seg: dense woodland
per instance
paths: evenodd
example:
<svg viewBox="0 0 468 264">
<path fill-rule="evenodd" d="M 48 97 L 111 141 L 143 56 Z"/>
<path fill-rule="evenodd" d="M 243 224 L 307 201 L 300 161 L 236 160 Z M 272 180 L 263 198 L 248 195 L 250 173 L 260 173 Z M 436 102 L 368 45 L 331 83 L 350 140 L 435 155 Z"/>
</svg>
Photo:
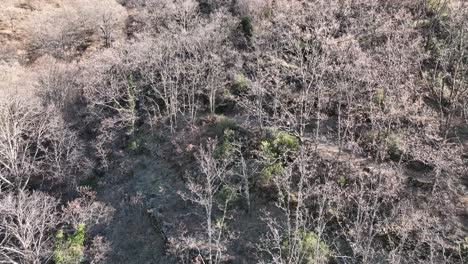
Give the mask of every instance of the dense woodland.
<svg viewBox="0 0 468 264">
<path fill-rule="evenodd" d="M 468 3 L 460 0 L 0 0 L 0 263 L 18 264 L 64 263 L 182 263 L 207 264 L 230 263 L 316 264 L 387 263 L 468 263 Z"/>
</svg>

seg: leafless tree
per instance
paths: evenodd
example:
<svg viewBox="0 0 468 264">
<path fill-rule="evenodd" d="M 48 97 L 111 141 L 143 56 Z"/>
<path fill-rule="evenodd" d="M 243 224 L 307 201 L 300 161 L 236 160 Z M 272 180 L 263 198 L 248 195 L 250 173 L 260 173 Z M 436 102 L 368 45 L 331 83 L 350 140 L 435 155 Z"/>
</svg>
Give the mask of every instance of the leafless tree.
<svg viewBox="0 0 468 264">
<path fill-rule="evenodd" d="M 33 122 L 38 111 L 33 108 L 29 109 L 19 100 L 14 100 L 11 102 L 2 102 L 1 109 L 1 129 L 2 145 L 1 152 L 2 174 L 1 179 L 8 184 L 15 187 L 24 188 L 27 184 L 32 173 L 37 167 L 33 164 L 39 161 L 39 149 L 33 149 L 36 142 L 40 141 L 45 131 L 43 124 L 39 123 L 39 126 L 35 127 Z M 27 133 L 30 139 L 23 139 Z"/>
<path fill-rule="evenodd" d="M 201 146 L 196 158 L 199 165 L 201 175 L 196 179 L 190 179 L 187 186 L 191 193 L 189 194 L 181 194 L 183 198 L 200 205 L 204 208 L 204 214 L 207 244 L 207 263 L 221 263 L 225 245 L 227 239 L 226 235 L 227 231 L 225 226 L 228 215 L 228 206 L 236 194 L 237 190 L 235 189 L 230 190 L 225 193 L 224 201 L 218 202 L 215 197 L 220 193 L 222 188 L 227 186 L 230 173 L 228 166 L 230 161 L 222 159 L 220 160 L 215 159 L 213 155 L 216 150 L 217 144 L 215 140 L 208 140 L 206 148 Z M 215 217 L 217 208 L 221 211 L 220 217 L 213 221 Z"/>
<path fill-rule="evenodd" d="M 134 18 L 140 27 L 135 28 L 136 33 L 140 33 L 144 32 L 151 35 L 156 35 L 165 31 L 169 31 L 173 33 L 181 33 L 189 31 L 198 26 L 202 18 L 199 11 L 199 6 L 196 0 L 178 0 L 174 1 L 166 0 L 159 1 L 139 0 L 140 3 L 132 3 L 139 11 Z M 138 2 L 134 0 L 133 2 Z"/>
<path fill-rule="evenodd" d="M 79 224 L 86 224 L 87 227 L 90 228 L 100 223 L 105 223 L 109 221 L 112 214 L 114 210 L 110 207 L 101 202 L 96 201 L 96 192 L 85 186 L 79 186 L 77 190 L 79 197 L 67 203 L 67 204 L 63 209 L 63 214 L 65 219 L 72 227 L 76 229 Z"/>
<path fill-rule="evenodd" d="M 156 38 L 149 37 L 134 45 L 134 52 L 131 52 L 130 57 L 142 75 L 141 84 L 151 86 L 151 93 L 147 100 L 154 102 L 153 107 L 162 119 L 167 119 L 172 129 L 176 126 L 179 118 L 184 116 L 190 120 L 195 120 L 199 111 L 204 109 L 203 100 L 208 101 L 208 110 L 213 113 L 216 106 L 216 101 L 221 92 L 221 88 L 226 81 L 226 74 L 223 70 L 223 63 L 222 59 L 223 53 L 222 41 L 226 38 L 226 31 L 218 25 L 224 25 L 222 16 L 211 23 L 204 26 L 195 28 L 185 34 L 176 34 L 169 32 L 162 33 Z"/>
<path fill-rule="evenodd" d="M 90 257 L 91 259 L 91 263 L 94 264 L 102 263 L 107 260 L 108 255 L 111 251 L 112 249 L 110 243 L 105 240 L 103 236 L 97 236 L 93 238 L 92 243 L 87 253 Z"/>
<path fill-rule="evenodd" d="M 273 217 L 267 213 L 265 220 L 269 229 L 268 234 L 263 238 L 262 242 L 259 246 L 260 252 L 266 253 L 268 257 L 260 260 L 263 263 L 326 263 L 330 253 L 328 248 L 324 242 L 324 231 L 327 221 L 325 214 L 327 209 L 330 192 L 323 192 L 328 195 L 321 195 L 321 191 L 317 192 L 312 185 L 317 174 L 315 166 L 311 161 L 313 156 L 313 144 L 308 147 L 302 146 L 295 157 L 295 162 L 284 168 L 282 174 L 274 176 L 273 181 L 278 192 L 278 199 L 276 203 L 282 214 L 278 217 Z M 318 211 L 315 215 L 311 209 L 310 200 L 314 198 Z"/>
<path fill-rule="evenodd" d="M 87 0 L 73 1 L 62 1 L 60 7 L 47 6 L 42 10 L 34 13 L 25 24 L 29 39 L 29 49 L 32 54 L 36 56 L 44 54 L 48 54 L 55 57 L 69 59 L 80 53 L 90 45 L 97 37 L 102 36 L 105 47 L 109 46 L 112 40 L 122 28 L 126 15 L 125 9 L 113 0 L 108 0 L 96 2 Z"/>
<path fill-rule="evenodd" d="M 466 76 L 467 66 L 466 59 L 467 55 L 466 28 L 468 13 L 468 7 L 465 2 L 455 3 L 448 1 L 440 1 L 426 7 L 431 11 L 427 23 L 420 25 L 427 35 L 426 40 L 431 56 L 426 60 L 426 64 L 423 70 L 423 76 L 424 82 L 428 85 L 438 107 L 441 119 L 441 130 L 447 135 L 456 119 L 456 115 L 463 111 L 462 103 L 466 98 L 468 89 L 466 85 Z"/>
<path fill-rule="evenodd" d="M 52 253 L 54 232 L 61 222 L 61 217 L 57 211 L 58 201 L 54 198 L 40 192 L 30 192 L 19 191 L 17 194 L 11 193 L 4 195 L 0 198 L 0 261 L 6 263 L 46 263 L 50 258 Z"/>
<path fill-rule="evenodd" d="M 53 105 L 64 113 L 71 110 L 76 102 L 80 89 L 76 86 L 79 73 L 75 64 L 68 64 L 61 62 L 50 56 L 45 56 L 36 61 L 38 76 L 37 92 L 39 97 L 43 100 L 45 105 Z"/>
<path fill-rule="evenodd" d="M 78 171 L 86 172 L 87 162 L 81 155 L 81 146 L 75 134 L 68 130 L 60 116 L 53 107 L 43 109 L 38 101 L 26 101 L 17 97 L 10 97 L 0 102 L 0 179 L 12 187 L 20 189 L 25 189 L 31 178 L 51 180 L 53 179 L 72 183 Z"/>
</svg>

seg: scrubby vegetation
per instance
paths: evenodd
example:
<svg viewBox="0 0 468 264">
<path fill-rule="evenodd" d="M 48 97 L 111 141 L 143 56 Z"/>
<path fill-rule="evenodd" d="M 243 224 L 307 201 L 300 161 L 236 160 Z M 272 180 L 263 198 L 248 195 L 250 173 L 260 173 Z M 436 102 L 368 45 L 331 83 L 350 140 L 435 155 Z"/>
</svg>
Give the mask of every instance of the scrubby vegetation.
<svg viewBox="0 0 468 264">
<path fill-rule="evenodd" d="M 25 0 L 1 0 L 0 5 L 0 263 L 271 263 L 275 264 L 364 263 L 468 263 L 468 2 L 459 0 Z"/>
<path fill-rule="evenodd" d="M 82 261 L 83 253 L 84 249 L 83 249 L 85 234 L 85 224 L 79 224 L 77 228 L 73 234 L 71 234 L 65 241 L 63 231 L 60 230 L 56 235 L 56 241 L 53 259 L 55 263 L 79 263 Z"/>
</svg>

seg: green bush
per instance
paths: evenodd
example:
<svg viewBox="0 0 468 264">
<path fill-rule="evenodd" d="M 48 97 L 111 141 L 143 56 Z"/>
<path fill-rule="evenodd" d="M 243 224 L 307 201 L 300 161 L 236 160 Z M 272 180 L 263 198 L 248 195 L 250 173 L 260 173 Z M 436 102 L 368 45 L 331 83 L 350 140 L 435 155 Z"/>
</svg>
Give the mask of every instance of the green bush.
<svg viewBox="0 0 468 264">
<path fill-rule="evenodd" d="M 299 146 L 299 141 L 293 136 L 284 132 L 280 132 L 275 135 L 273 139 L 269 140 L 265 140 L 261 142 L 261 148 L 260 146 L 261 153 L 263 157 L 272 158 L 279 158 L 288 152 L 296 150 Z"/>
<path fill-rule="evenodd" d="M 429 12 L 435 12 L 433 13 L 440 12 L 441 12 L 442 15 L 446 15 L 446 10 L 450 1 L 451 0 L 426 0 L 426 7 Z"/>
<path fill-rule="evenodd" d="M 299 141 L 293 136 L 284 132 L 279 132 L 276 137 L 273 141 L 273 147 L 275 152 L 279 154 L 285 154 L 286 152 L 296 150 L 299 146 Z"/>
<path fill-rule="evenodd" d="M 233 130 L 229 129 L 225 129 L 220 144 L 218 144 L 212 156 L 216 159 L 228 158 L 232 156 L 234 154 L 235 148 L 234 143 L 233 143 L 235 139 L 235 133 Z"/>
<path fill-rule="evenodd" d="M 268 141 L 263 141 L 261 142 L 260 153 L 264 160 L 264 166 L 262 170 L 259 178 L 260 182 L 264 183 L 268 183 L 273 175 L 282 173 L 283 165 L 281 161 L 278 161 L 278 154 L 274 151 L 273 144 L 272 142 Z"/>
<path fill-rule="evenodd" d="M 223 137 L 224 136 L 224 132 L 228 129 L 235 131 L 238 127 L 236 122 L 235 121 L 235 120 L 229 118 L 223 115 L 216 115 L 216 120 L 214 126 L 214 130 L 215 134 L 219 137 Z"/>
<path fill-rule="evenodd" d="M 265 140 L 266 141 L 261 141 L 261 147 L 260 145 L 261 154 L 263 157 L 270 158 L 276 158 L 277 156 L 277 155 L 273 150 L 273 146 L 272 142 Z"/>
<path fill-rule="evenodd" d="M 58 231 L 56 235 L 56 241 L 54 253 L 53 258 L 54 262 L 58 264 L 71 264 L 80 263 L 83 257 L 84 246 L 85 230 L 85 224 L 79 224 L 73 235 L 70 235 L 65 241 L 63 231 Z"/>
<path fill-rule="evenodd" d="M 249 90 L 250 88 L 250 81 L 246 78 L 244 74 L 240 73 L 239 73 L 235 75 L 232 87 L 232 90 L 233 94 L 238 95 L 246 94 Z"/>
<path fill-rule="evenodd" d="M 382 106 L 384 103 L 386 98 L 385 91 L 384 89 L 380 88 L 376 90 L 373 96 L 373 102 L 378 105 Z"/>
<path fill-rule="evenodd" d="M 369 131 L 367 134 L 367 140 L 374 143 L 381 144 L 385 144 L 387 152 L 389 158 L 396 161 L 400 159 L 406 152 L 406 148 L 403 141 L 399 135 L 393 132 L 389 131 Z"/>
<path fill-rule="evenodd" d="M 299 141 L 293 136 L 284 132 L 279 132 L 273 139 L 269 140 L 265 140 L 261 142 L 260 151 L 260 155 L 265 159 L 265 164 L 262 170 L 260 180 L 265 183 L 269 182 L 273 174 L 282 174 L 284 156 L 289 152 L 296 150 L 299 146 Z"/>
<path fill-rule="evenodd" d="M 340 176 L 338 180 L 337 179 L 337 183 L 338 183 L 340 187 L 344 187 L 346 184 L 346 177 L 344 176 Z"/>
<path fill-rule="evenodd" d="M 463 249 L 466 250 L 468 250 L 468 236 L 466 237 L 464 237 Z"/>
<path fill-rule="evenodd" d="M 228 185 L 223 185 L 223 186 L 220 191 L 216 194 L 216 198 L 220 203 L 225 204 L 227 201 L 235 199 L 237 195 L 236 189 L 232 186 Z"/>
<path fill-rule="evenodd" d="M 301 263 L 302 264 L 323 263 L 327 262 L 330 257 L 331 252 L 329 246 L 323 241 L 319 241 L 319 236 L 312 231 L 308 231 L 300 230 L 299 233 L 299 240 L 298 244 L 294 246 L 300 251 L 299 254 L 304 257 Z M 283 240 L 282 250 L 285 252 L 289 252 L 289 247 L 290 247 L 288 238 Z"/>
<path fill-rule="evenodd" d="M 261 172 L 261 174 L 260 181 L 264 183 L 268 183 L 273 175 L 278 175 L 282 173 L 283 165 L 284 164 L 280 161 L 270 164 L 265 165 Z"/>
<path fill-rule="evenodd" d="M 402 142 L 401 138 L 396 134 L 392 133 L 390 133 L 386 138 L 387 147 L 387 151 L 391 159 L 398 160 L 406 151 L 405 147 Z"/>
<path fill-rule="evenodd" d="M 139 147 L 138 144 L 137 140 L 134 139 L 130 141 L 127 147 L 128 149 L 132 151 L 136 151 L 138 148 Z"/>
</svg>

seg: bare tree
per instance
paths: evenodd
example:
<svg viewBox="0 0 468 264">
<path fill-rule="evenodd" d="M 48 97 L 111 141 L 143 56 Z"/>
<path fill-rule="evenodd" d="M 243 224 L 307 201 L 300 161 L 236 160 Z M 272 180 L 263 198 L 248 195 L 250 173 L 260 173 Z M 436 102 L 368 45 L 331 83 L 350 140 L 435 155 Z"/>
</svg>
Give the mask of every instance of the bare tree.
<svg viewBox="0 0 468 264">
<path fill-rule="evenodd" d="M 422 30 L 427 34 L 426 43 L 431 56 L 426 59 L 422 74 L 423 80 L 430 90 L 439 111 L 441 121 L 440 126 L 446 137 L 456 121 L 456 116 L 463 111 L 463 103 L 466 99 L 468 88 L 466 85 L 466 77 L 467 65 L 466 61 L 467 55 L 466 26 L 468 22 L 468 7 L 466 2 L 454 3 L 450 1 L 434 1 L 431 5 L 425 6 L 429 11 L 427 16 L 429 21 L 421 26 Z"/>
<path fill-rule="evenodd" d="M 224 248 L 227 238 L 226 236 L 227 232 L 225 228 L 228 211 L 228 205 L 233 199 L 237 191 L 236 189 L 229 189 L 225 194 L 224 200 L 220 204 L 216 199 L 216 195 L 218 195 L 223 187 L 227 188 L 228 180 L 230 173 L 228 166 L 230 161 L 224 159 L 218 160 L 213 157 L 216 150 L 217 145 L 215 140 L 208 140 L 206 148 L 201 146 L 199 151 L 196 157 L 199 167 L 201 173 L 197 179 L 190 179 L 187 186 L 191 193 L 189 194 L 181 194 L 183 198 L 200 205 L 204 208 L 205 230 L 207 238 L 207 247 L 206 251 L 208 263 L 221 263 L 223 255 Z M 217 209 L 221 210 L 221 216 L 215 221 L 213 221 Z"/>
<path fill-rule="evenodd" d="M 44 103 L 46 105 L 52 105 L 61 110 L 64 114 L 73 112 L 73 110 L 76 106 L 79 96 L 80 89 L 77 85 L 77 81 L 80 75 L 76 63 L 68 64 L 60 61 L 50 56 L 43 56 L 34 63 L 36 63 L 35 70 L 37 70 L 38 76 L 38 82 L 36 85 L 36 90 L 39 97 Z"/>
<path fill-rule="evenodd" d="M 197 116 L 198 112 L 206 108 L 203 103 L 206 99 L 208 103 L 208 110 L 214 114 L 217 99 L 220 95 L 226 80 L 222 58 L 224 49 L 221 43 L 225 40 L 227 33 L 220 25 L 224 25 L 222 16 L 215 21 L 204 26 L 195 28 L 186 34 L 179 35 L 169 32 L 162 33 L 156 38 L 149 37 L 134 45 L 129 56 L 135 62 L 135 68 L 139 69 L 142 76 L 140 83 L 151 87 L 151 91 L 145 99 L 154 105 L 147 104 L 148 109 L 154 108 L 156 113 L 163 121 L 167 120 L 172 131 L 173 131 L 181 117 L 194 121 Z"/>
<path fill-rule="evenodd" d="M 70 59 L 83 52 L 97 37 L 101 36 L 107 48 L 113 39 L 121 32 L 126 15 L 125 9 L 113 0 L 108 0 L 96 2 L 87 0 L 73 1 L 66 0 L 62 2 L 59 7 L 47 6 L 42 10 L 34 13 L 26 23 L 25 27 L 29 38 L 29 47 L 30 53 L 35 56 L 46 54 L 59 58 L 66 59 Z"/>
<path fill-rule="evenodd" d="M 21 189 L 26 187 L 32 174 L 36 172 L 39 168 L 38 164 L 41 162 L 40 155 L 40 147 L 37 143 L 43 139 L 46 132 L 46 126 L 44 119 L 40 119 L 38 108 L 29 108 L 20 100 L 14 100 L 10 102 L 2 102 L 0 108 L 0 136 L 1 138 L 0 142 L 1 146 L 0 151 L 0 161 L 2 165 L 1 170 L 1 179 L 12 187 L 17 187 Z M 36 126 L 34 122 L 37 117 L 39 121 Z"/>
<path fill-rule="evenodd" d="M 157 34 L 165 31 L 169 31 L 173 33 L 183 33 L 189 31 L 198 26 L 198 24 L 202 19 L 201 15 L 200 15 L 197 1 L 193 0 L 179 0 L 173 1 L 169 0 L 155 1 L 142 0 L 144 1 L 144 8 L 141 8 L 136 18 L 137 21 L 141 21 L 143 27 L 136 29 L 138 32 L 142 31 L 151 34 Z"/>
<path fill-rule="evenodd" d="M 54 198 L 40 192 L 27 192 L 21 191 L 16 194 L 12 193 L 4 195 L 0 200 L 0 261 L 7 263 L 44 263 L 48 261 L 52 254 L 54 233 L 61 221 L 61 217 L 57 211 L 58 201 Z"/>
<path fill-rule="evenodd" d="M 312 161 L 314 151 L 302 145 L 295 158 L 295 162 L 284 168 L 282 174 L 275 176 L 273 180 L 278 192 L 278 198 L 276 204 L 282 214 L 278 217 L 273 217 L 267 213 L 265 219 L 269 230 L 259 246 L 260 252 L 268 256 L 262 259 L 260 263 L 326 263 L 330 255 L 330 250 L 328 246 L 324 241 L 324 230 L 328 220 L 325 217 L 329 197 L 331 192 L 325 192 L 311 185 L 318 174 Z M 313 198 L 317 207 L 317 212 L 313 213 L 310 202 Z"/>
<path fill-rule="evenodd" d="M 80 171 L 85 173 L 87 161 L 81 155 L 81 146 L 75 134 L 68 130 L 60 116 L 53 107 L 47 108 L 42 108 L 37 101 L 28 101 L 15 97 L 10 97 L 0 102 L 0 179 L 12 188 L 25 189 L 31 178 L 40 179 L 65 181 L 71 183 L 75 181 L 74 177 Z"/>
<path fill-rule="evenodd" d="M 66 207 L 63 208 L 64 219 L 70 224 L 72 228 L 77 228 L 79 224 L 85 224 L 89 229 L 100 223 L 105 223 L 109 221 L 113 213 L 114 209 L 101 202 L 96 201 L 96 192 L 85 186 L 79 186 L 77 190 L 79 197 L 67 203 Z"/>
</svg>

